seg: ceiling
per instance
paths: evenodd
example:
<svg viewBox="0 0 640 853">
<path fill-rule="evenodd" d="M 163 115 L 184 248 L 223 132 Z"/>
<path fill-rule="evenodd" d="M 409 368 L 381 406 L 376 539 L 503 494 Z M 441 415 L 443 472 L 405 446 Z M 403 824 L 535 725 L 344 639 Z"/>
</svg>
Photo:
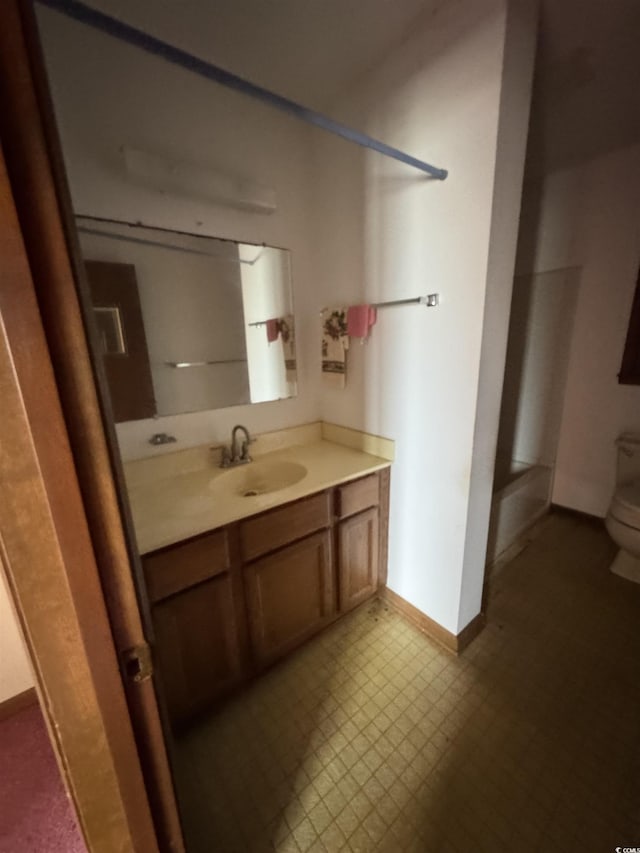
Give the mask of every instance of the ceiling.
<svg viewBox="0 0 640 853">
<path fill-rule="evenodd" d="M 415 19 L 446 0 L 213 0 L 101 0 L 84 0 L 91 6 L 168 41 L 264 87 L 316 109 L 326 109 L 352 81 L 378 61 L 407 35 Z"/>
<path fill-rule="evenodd" d="M 458 0 L 214 0 L 88 0 L 89 4 L 281 94 L 316 109 L 330 111 L 330 105 L 363 74 L 391 52 L 399 49 L 414 27 L 428 25 L 428 17 L 443 3 L 464 5 Z M 531 172 L 550 171 L 640 140 L 640 0 L 542 0 L 540 30 L 527 164 Z"/>
<path fill-rule="evenodd" d="M 536 65 L 529 144 L 529 168 L 536 172 L 552 171 L 636 142 L 640 142 L 640 0 L 542 0 L 540 32 Z"/>
</svg>

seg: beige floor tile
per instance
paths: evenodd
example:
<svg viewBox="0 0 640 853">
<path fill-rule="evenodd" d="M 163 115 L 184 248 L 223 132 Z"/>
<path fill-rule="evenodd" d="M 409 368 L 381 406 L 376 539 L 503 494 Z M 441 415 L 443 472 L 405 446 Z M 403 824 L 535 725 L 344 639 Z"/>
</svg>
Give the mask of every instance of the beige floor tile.
<svg viewBox="0 0 640 853">
<path fill-rule="evenodd" d="M 602 525 L 560 514 L 551 517 L 537 538 L 490 582 L 486 629 L 459 658 L 450 655 L 381 603 L 370 603 L 340 621 L 261 678 L 177 743 L 178 779 L 189 853 L 337 853 L 341 850 L 366 853 L 452 853 L 516 851 L 550 853 L 575 849 L 592 853 L 640 843 L 640 588 L 610 574 L 607 569 L 614 552 Z"/>
</svg>

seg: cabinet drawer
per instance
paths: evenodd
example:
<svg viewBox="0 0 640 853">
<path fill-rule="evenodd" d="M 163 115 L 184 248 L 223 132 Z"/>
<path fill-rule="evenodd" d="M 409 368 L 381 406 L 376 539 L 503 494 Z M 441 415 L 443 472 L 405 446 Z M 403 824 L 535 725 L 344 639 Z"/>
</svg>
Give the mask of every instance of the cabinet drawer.
<svg viewBox="0 0 640 853">
<path fill-rule="evenodd" d="M 379 504 L 379 477 L 377 473 L 339 487 L 336 491 L 337 502 L 336 511 L 338 518 L 345 518 Z"/>
<path fill-rule="evenodd" d="M 324 492 L 242 522 L 240 528 L 242 555 L 246 562 L 330 525 L 329 492 Z"/>
<path fill-rule="evenodd" d="M 230 569 L 230 559 L 227 530 L 223 529 L 206 535 L 193 541 L 160 551 L 142 558 L 146 582 L 150 600 L 154 603 Z"/>
</svg>

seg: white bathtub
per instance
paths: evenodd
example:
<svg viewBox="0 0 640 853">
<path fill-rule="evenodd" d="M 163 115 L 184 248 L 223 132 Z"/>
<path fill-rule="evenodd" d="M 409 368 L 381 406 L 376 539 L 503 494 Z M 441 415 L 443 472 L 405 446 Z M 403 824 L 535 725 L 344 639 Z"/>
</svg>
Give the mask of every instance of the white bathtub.
<svg viewBox="0 0 640 853">
<path fill-rule="evenodd" d="M 542 465 L 533 465 L 515 460 L 497 460 L 488 539 L 487 556 L 487 565 L 491 565 L 509 548 L 546 512 L 549 506 L 553 468 Z"/>
</svg>

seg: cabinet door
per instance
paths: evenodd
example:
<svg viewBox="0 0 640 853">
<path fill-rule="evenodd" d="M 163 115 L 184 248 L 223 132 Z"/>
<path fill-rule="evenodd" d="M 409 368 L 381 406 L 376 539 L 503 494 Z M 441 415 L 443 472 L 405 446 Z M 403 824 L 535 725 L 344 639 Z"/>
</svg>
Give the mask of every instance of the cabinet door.
<svg viewBox="0 0 640 853">
<path fill-rule="evenodd" d="M 217 698 L 240 680 L 242 675 L 242 658 L 235 615 L 231 576 L 227 573 L 199 584 L 162 601 L 153 607 L 153 618 L 156 635 L 156 656 L 161 679 L 164 685 L 170 717 L 173 723 L 180 724 L 212 706 Z"/>
<path fill-rule="evenodd" d="M 338 529 L 339 571 L 339 607 L 342 612 L 349 610 L 358 605 L 376 592 L 378 585 L 379 551 L 378 524 L 378 508 L 372 508 L 340 523 Z"/>
<path fill-rule="evenodd" d="M 245 585 L 249 615 L 250 636 L 256 657 L 263 664 L 279 657 L 315 633 L 332 619 L 334 612 L 334 594 L 330 531 L 321 531 L 245 567 Z"/>
</svg>

